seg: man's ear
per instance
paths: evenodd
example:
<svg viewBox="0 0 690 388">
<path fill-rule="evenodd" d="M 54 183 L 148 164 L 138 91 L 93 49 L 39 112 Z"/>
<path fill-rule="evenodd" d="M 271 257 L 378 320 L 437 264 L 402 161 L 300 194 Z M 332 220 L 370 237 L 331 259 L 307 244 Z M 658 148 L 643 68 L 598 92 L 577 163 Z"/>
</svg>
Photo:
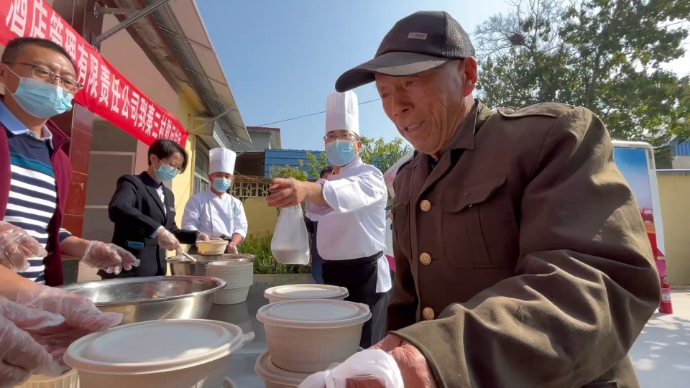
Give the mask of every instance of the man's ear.
<svg viewBox="0 0 690 388">
<path fill-rule="evenodd" d="M 470 57 L 460 62 L 459 66 L 461 67 L 460 71 L 464 74 L 465 81 L 463 87 L 465 96 L 471 95 L 474 91 L 476 87 L 478 80 L 478 70 L 476 60 Z"/>
</svg>

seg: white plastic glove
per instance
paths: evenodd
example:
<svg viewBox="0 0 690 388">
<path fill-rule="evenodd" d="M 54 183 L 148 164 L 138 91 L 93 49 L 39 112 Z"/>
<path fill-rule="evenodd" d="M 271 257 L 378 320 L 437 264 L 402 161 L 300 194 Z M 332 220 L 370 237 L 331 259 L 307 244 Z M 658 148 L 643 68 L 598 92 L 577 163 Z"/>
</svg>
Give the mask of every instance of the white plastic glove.
<svg viewBox="0 0 690 388">
<path fill-rule="evenodd" d="M 62 362 L 62 357 L 69 345 L 78 339 L 91 333 L 105 330 L 121 323 L 123 318 L 122 314 L 100 312 L 92 302 L 76 294 L 68 293 L 62 289 L 41 286 L 31 291 L 23 290 L 18 293 L 16 303 L 29 309 L 43 313 L 33 326 L 27 326 L 21 327 L 57 361 L 61 368 L 60 372 L 70 369 Z M 42 371 L 41 374 L 47 374 Z"/>
<path fill-rule="evenodd" d="M 319 372 L 310 376 L 301 383 L 298 388 L 333 388 L 366 387 L 389 388 L 404 388 L 403 380 L 400 369 L 396 361 L 393 357 L 382 350 L 377 350 L 368 349 L 356 353 L 345 361 L 337 366 L 324 372 Z"/>
<path fill-rule="evenodd" d="M 22 384 L 33 374 L 53 375 L 58 376 L 63 370 L 59 362 L 33 337 L 31 333 L 37 336 L 48 336 L 58 330 L 60 326 L 64 325 L 64 318 L 59 315 L 26 307 L 0 296 L 0 387 L 11 387 Z M 61 361 L 63 351 L 59 356 Z"/>
<path fill-rule="evenodd" d="M 133 267 L 137 267 L 140 263 L 131 253 L 120 247 L 114 244 L 108 244 L 97 241 L 91 241 L 85 255 L 81 260 L 85 264 L 93 268 L 101 269 L 109 273 L 119 274 L 123 268 L 130 271 Z"/>
<path fill-rule="evenodd" d="M 0 221 L 0 264 L 8 268 L 14 272 L 23 272 L 29 268 L 28 258 L 37 257 L 41 258 L 47 256 L 47 252 L 34 238 L 30 236 L 22 229 L 4 221 Z"/>
<path fill-rule="evenodd" d="M 175 236 L 170 232 L 164 229 L 159 232 L 157 236 L 158 243 L 163 249 L 170 250 L 175 250 L 179 256 L 182 250 L 179 242 Z"/>
</svg>

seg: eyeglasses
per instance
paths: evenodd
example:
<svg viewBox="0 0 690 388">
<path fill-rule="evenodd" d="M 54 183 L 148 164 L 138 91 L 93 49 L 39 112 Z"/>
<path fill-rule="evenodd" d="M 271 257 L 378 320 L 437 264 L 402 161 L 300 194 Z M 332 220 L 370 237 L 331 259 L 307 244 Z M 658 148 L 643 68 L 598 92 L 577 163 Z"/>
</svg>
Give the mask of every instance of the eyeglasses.
<svg viewBox="0 0 690 388">
<path fill-rule="evenodd" d="M 57 78 L 60 84 L 63 89 L 72 94 L 76 94 L 85 86 L 75 81 L 57 75 L 53 72 L 40 66 L 35 65 L 27 63 L 17 62 L 4 62 L 7 64 L 14 64 L 28 66 L 32 67 L 32 72 L 33 78 L 47 83 L 53 83 Z"/>
<path fill-rule="evenodd" d="M 350 132 L 346 132 L 348 133 L 344 133 L 336 134 L 330 133 L 323 137 L 323 141 L 329 142 L 337 139 L 342 140 L 359 140 L 359 138 L 354 134 Z"/>
<path fill-rule="evenodd" d="M 175 169 L 178 173 L 179 174 L 183 174 L 184 172 L 181 166 L 174 165 L 163 162 L 161 159 L 156 156 L 156 157 L 160 163 L 168 166 Z"/>
</svg>

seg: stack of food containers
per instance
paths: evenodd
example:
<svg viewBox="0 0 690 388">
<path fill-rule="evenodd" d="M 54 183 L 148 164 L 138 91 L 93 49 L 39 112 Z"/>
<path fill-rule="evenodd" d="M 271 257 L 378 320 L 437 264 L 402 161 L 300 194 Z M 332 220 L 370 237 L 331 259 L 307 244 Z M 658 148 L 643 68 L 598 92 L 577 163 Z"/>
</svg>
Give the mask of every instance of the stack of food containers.
<svg viewBox="0 0 690 388">
<path fill-rule="evenodd" d="M 264 379 L 266 388 L 291 388 L 296 387 L 311 374 L 325 370 L 333 364 L 342 362 L 358 351 L 363 324 L 372 317 L 368 306 L 336 299 L 297 299 L 271 303 L 258 310 L 257 319 L 264 324 L 269 351 L 258 358 L 255 368 L 256 373 Z M 275 289 L 268 294 L 275 295 Z"/>
<path fill-rule="evenodd" d="M 214 303 L 226 305 L 231 304 L 237 304 L 246 301 L 250 287 L 253 283 L 253 263 L 249 262 L 221 261 L 209 263 L 207 269 L 208 276 L 218 278 L 223 280 L 227 283 L 225 288 L 216 291 L 214 295 Z"/>
<path fill-rule="evenodd" d="M 83 337 L 72 344 L 68 349 L 64 357 L 66 363 L 78 371 L 81 388 L 219 388 L 227 386 L 225 376 L 232 353 L 254 338 L 254 333 L 243 334 L 241 329 L 234 325 L 222 322 L 206 320 L 163 320 L 125 325 Z"/>
</svg>

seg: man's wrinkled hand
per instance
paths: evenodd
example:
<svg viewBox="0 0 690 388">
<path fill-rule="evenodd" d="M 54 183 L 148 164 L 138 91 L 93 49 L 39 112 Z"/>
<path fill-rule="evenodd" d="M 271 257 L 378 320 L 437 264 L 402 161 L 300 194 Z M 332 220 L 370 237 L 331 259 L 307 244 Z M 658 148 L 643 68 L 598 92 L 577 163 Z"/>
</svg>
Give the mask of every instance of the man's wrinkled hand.
<svg viewBox="0 0 690 388">
<path fill-rule="evenodd" d="M 436 388 L 437 384 L 428 363 L 425 358 L 415 346 L 395 335 L 389 334 L 378 344 L 370 349 L 380 349 L 386 352 L 394 358 L 400 370 L 405 387 L 424 388 Z M 382 387 L 381 383 L 376 380 L 369 379 L 360 378 L 347 380 L 347 388 L 378 388 Z"/>
<path fill-rule="evenodd" d="M 280 178 L 281 179 L 274 179 L 273 184 L 268 190 L 274 194 L 267 196 L 267 203 L 269 207 L 281 208 L 285 208 L 297 206 L 305 200 L 306 196 L 306 192 L 301 182 L 291 178 L 284 179 Z"/>
</svg>

